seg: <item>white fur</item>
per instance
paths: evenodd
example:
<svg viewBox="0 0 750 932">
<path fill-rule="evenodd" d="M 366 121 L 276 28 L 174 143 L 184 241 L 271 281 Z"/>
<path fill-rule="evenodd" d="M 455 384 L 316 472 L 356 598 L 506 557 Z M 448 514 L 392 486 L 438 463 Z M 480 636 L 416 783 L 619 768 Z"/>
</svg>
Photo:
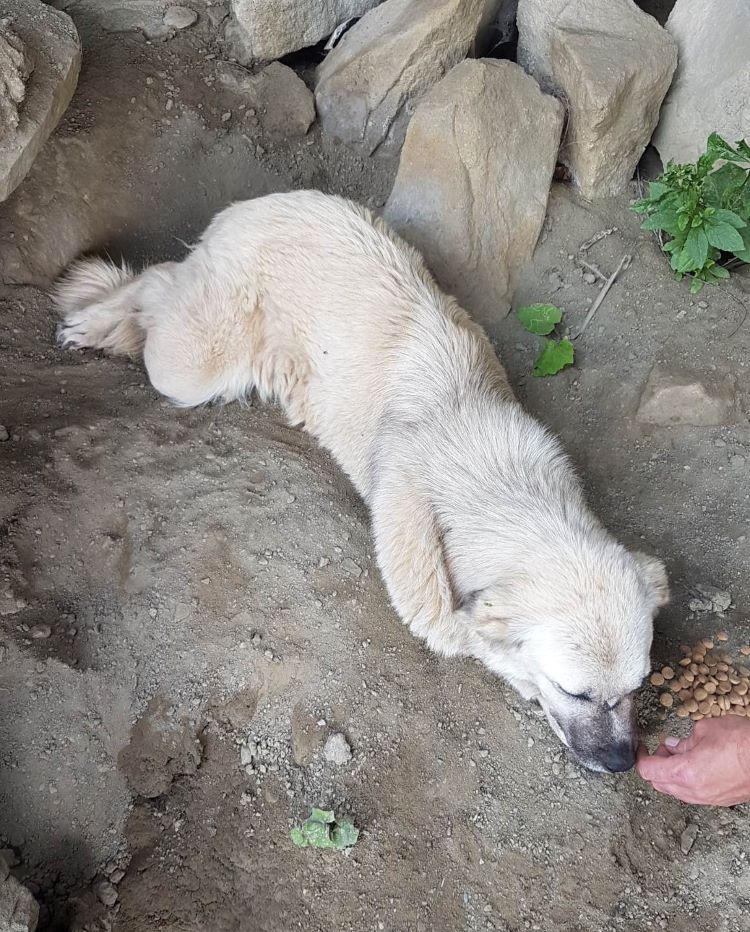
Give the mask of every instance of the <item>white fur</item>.
<svg viewBox="0 0 750 932">
<path fill-rule="evenodd" d="M 629 697 L 648 670 L 653 615 L 667 595 L 666 578 L 660 563 L 627 551 L 609 536 L 587 508 L 577 477 L 556 439 L 520 408 L 485 333 L 435 283 L 419 255 L 364 208 L 318 192 L 274 195 L 232 206 L 217 216 L 184 262 L 155 265 L 137 276 L 97 260 L 77 264 L 56 290 L 64 322 L 59 334 L 64 345 L 142 354 L 153 386 L 180 406 L 241 399 L 252 391 L 280 402 L 292 423 L 304 425 L 333 454 L 370 507 L 379 564 L 395 608 L 414 633 L 443 655 L 474 656 L 545 707 L 555 730 L 591 767 L 603 767 L 613 743 L 633 740 Z M 567 699 L 557 686 L 573 693 L 589 693 L 591 701 Z"/>
</svg>

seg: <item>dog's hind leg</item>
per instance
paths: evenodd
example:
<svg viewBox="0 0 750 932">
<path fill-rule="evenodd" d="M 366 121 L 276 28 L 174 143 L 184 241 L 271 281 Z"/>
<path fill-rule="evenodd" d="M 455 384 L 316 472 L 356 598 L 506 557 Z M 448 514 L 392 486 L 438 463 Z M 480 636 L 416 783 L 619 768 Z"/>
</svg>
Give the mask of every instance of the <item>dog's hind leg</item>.
<svg viewBox="0 0 750 932">
<path fill-rule="evenodd" d="M 139 297 L 155 280 L 164 278 L 175 264 L 169 263 L 153 266 L 137 276 L 127 265 L 118 266 L 102 259 L 94 258 L 75 263 L 56 286 L 53 295 L 55 303 L 64 318 L 58 330 L 58 340 L 64 347 L 79 348 L 90 347 L 116 354 L 136 356 L 142 352 L 147 331 L 139 319 L 140 308 Z"/>
<path fill-rule="evenodd" d="M 470 633 L 457 602 L 445 556 L 440 530 L 431 504 L 417 492 L 406 473 L 379 483 L 370 503 L 378 563 L 394 606 L 413 634 L 425 640 L 430 648 L 446 656 L 467 654 L 470 647 Z"/>
</svg>

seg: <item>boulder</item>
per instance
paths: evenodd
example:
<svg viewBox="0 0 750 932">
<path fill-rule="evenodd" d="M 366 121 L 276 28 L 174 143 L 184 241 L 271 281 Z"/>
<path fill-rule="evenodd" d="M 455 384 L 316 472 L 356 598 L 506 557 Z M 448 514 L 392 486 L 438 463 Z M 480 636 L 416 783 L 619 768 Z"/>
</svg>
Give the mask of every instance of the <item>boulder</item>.
<svg viewBox="0 0 750 932">
<path fill-rule="evenodd" d="M 565 111 L 559 101 L 542 93 L 537 83 L 512 62 L 487 59 L 463 61 L 426 94 L 418 106 L 407 131 L 394 188 L 385 208 L 385 217 L 404 238 L 422 251 L 440 284 L 483 324 L 507 314 L 518 274 L 532 254 L 543 224 Z"/>
<path fill-rule="evenodd" d="M 677 0 L 665 27 L 678 44 L 679 61 L 674 81 L 662 107 L 659 123 L 653 141 L 663 161 L 693 162 L 703 153 L 708 136 L 715 131 L 732 143 L 744 138 L 750 141 L 750 4 L 744 0 Z"/>
<path fill-rule="evenodd" d="M 39 907 L 32 894 L 13 877 L 9 873 L 8 866 L 4 859 L 0 857 L 0 931 L 5 932 L 35 932 L 38 923 Z"/>
<path fill-rule="evenodd" d="M 675 41 L 654 19 L 627 0 L 520 0 L 518 10 L 518 62 L 548 90 L 563 99 L 568 109 L 568 122 L 559 160 L 568 167 L 581 193 L 588 198 L 611 196 L 625 191 L 656 124 L 660 107 L 676 68 L 677 52 Z"/>
<path fill-rule="evenodd" d="M 246 107 L 259 112 L 265 131 L 280 139 L 305 135 L 315 118 L 315 106 L 312 92 L 292 69 L 279 62 L 273 62 L 257 74 L 252 74 L 240 65 L 222 61 L 217 63 L 217 81 L 227 89 L 241 97 Z"/>
<path fill-rule="evenodd" d="M 674 369 L 658 364 L 652 369 L 642 395 L 637 414 L 637 420 L 642 423 L 659 426 L 681 425 L 704 426 L 717 426 L 731 421 L 734 408 L 734 393 L 730 383 L 715 376 L 683 369 Z"/>
<path fill-rule="evenodd" d="M 382 147 L 396 152 L 401 147 L 407 125 L 418 99 L 471 51 L 478 37 L 490 29 L 500 5 L 497 0 L 386 0 L 352 27 L 319 67 L 316 82 L 316 103 L 323 129 L 332 136 L 369 154 Z"/>
<path fill-rule="evenodd" d="M 71 19 L 65 14 L 37 0 L 4 0 L 0 25 L 0 201 L 5 200 L 27 174 L 35 158 L 69 104 L 77 84 L 81 55 L 80 39 Z"/>
<path fill-rule="evenodd" d="M 231 0 L 232 19 L 227 28 L 227 36 L 239 60 L 248 63 L 275 59 L 302 48 L 314 45 L 331 34 L 340 23 L 350 18 L 359 17 L 378 4 L 380 0 L 291 0 Z"/>
</svg>

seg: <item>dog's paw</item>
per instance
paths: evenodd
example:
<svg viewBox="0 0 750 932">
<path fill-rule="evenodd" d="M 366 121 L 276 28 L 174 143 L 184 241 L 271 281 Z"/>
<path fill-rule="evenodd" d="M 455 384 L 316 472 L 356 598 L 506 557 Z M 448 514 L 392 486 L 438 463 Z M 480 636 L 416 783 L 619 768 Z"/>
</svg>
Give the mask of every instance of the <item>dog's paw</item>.
<svg viewBox="0 0 750 932">
<path fill-rule="evenodd" d="M 65 349 L 72 349 L 92 347 L 96 345 L 95 336 L 92 332 L 92 328 L 86 314 L 79 313 L 69 315 L 64 322 L 59 325 L 57 331 L 57 339 L 58 345 Z"/>
</svg>

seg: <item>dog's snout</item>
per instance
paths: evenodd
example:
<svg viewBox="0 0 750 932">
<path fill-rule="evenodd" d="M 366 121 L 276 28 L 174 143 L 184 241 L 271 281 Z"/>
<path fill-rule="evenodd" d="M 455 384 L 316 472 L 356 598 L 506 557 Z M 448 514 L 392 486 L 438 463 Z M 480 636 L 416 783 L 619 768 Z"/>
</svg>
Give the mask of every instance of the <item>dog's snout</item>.
<svg viewBox="0 0 750 932">
<path fill-rule="evenodd" d="M 628 741 L 623 741 L 611 745 L 602 751 L 599 757 L 600 761 L 607 771 L 614 773 L 624 772 L 632 769 L 635 763 L 635 747 L 633 743 Z"/>
</svg>

